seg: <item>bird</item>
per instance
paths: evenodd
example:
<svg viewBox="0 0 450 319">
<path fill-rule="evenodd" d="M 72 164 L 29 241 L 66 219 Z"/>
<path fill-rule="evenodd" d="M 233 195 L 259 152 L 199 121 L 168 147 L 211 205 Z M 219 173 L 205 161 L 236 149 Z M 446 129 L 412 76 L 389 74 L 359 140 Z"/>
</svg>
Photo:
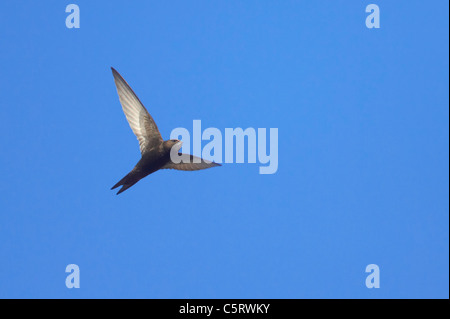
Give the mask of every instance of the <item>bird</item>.
<svg viewBox="0 0 450 319">
<path fill-rule="evenodd" d="M 183 142 L 175 138 L 164 141 L 154 120 L 127 82 L 124 79 L 112 66 L 111 68 L 120 102 L 124 113 L 131 128 L 138 140 L 141 154 L 141 158 L 132 170 L 111 188 L 112 190 L 120 186 L 122 186 L 117 193 L 117 195 L 123 192 L 135 184 L 143 178 L 161 169 L 173 169 L 187 171 L 192 171 L 205 169 L 222 165 L 188 154 L 183 154 L 178 152 Z M 172 161 L 171 156 L 172 147 L 179 157 L 176 162 Z"/>
</svg>

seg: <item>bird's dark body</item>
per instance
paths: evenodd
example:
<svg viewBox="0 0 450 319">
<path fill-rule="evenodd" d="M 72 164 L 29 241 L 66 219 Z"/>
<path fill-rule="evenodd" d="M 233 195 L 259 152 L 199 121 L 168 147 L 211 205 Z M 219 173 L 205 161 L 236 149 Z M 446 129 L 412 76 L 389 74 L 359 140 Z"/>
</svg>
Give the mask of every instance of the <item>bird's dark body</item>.
<svg viewBox="0 0 450 319">
<path fill-rule="evenodd" d="M 117 194 L 119 194 L 135 184 L 140 180 L 145 177 L 153 173 L 162 168 L 169 162 L 171 162 L 170 157 L 170 149 L 164 149 L 163 145 L 157 150 L 153 150 L 146 152 L 135 166 L 131 172 L 130 172 L 116 184 L 111 188 L 113 189 L 122 185 L 124 185 Z"/>
<path fill-rule="evenodd" d="M 155 152 L 148 152 L 143 155 L 141 159 L 135 166 L 139 168 L 144 172 L 148 174 L 144 175 L 146 176 L 162 168 L 166 164 L 170 161 L 170 149 L 166 150 L 162 149 L 162 150 Z"/>
</svg>

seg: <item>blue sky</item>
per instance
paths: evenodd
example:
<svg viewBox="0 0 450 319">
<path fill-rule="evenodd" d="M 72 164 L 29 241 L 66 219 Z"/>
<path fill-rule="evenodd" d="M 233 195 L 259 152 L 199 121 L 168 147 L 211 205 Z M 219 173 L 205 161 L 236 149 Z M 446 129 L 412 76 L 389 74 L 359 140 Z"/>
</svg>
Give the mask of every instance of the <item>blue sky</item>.
<svg viewBox="0 0 450 319">
<path fill-rule="evenodd" d="M 449 66 L 448 1 L 242 1 L 73 1 L 80 6 L 80 29 L 68 29 L 65 25 L 67 1 L 3 1 L 0 5 L 0 81 L 2 96 L 0 111 L 0 171 L 0 298 L 449 298 Z M 139 146 L 122 112 L 111 72 L 111 65 L 123 75 L 155 119 L 165 140 L 176 126 L 192 129 L 192 120 L 201 119 L 203 128 L 278 128 L 278 172 L 272 175 L 258 175 L 259 164 L 225 164 L 221 167 L 197 172 L 157 171 L 117 197 L 110 188 L 140 160 Z M 380 6 L 381 29 L 367 29 L 365 7 L 372 2 Z M 80 289 L 65 288 L 66 266 L 73 263 L 81 267 Z M 368 289 L 365 285 L 367 264 L 380 266 L 380 289 Z"/>
</svg>

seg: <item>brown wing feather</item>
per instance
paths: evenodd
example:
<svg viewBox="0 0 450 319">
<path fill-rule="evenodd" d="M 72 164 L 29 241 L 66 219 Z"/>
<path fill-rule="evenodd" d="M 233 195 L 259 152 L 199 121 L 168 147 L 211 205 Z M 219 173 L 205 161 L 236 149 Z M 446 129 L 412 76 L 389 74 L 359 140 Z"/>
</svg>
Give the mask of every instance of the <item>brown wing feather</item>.
<svg viewBox="0 0 450 319">
<path fill-rule="evenodd" d="M 122 107 L 128 122 L 132 130 L 138 139 L 140 146 L 141 154 L 148 150 L 160 145 L 163 141 L 163 140 L 156 124 L 152 117 L 148 112 L 137 96 L 128 84 L 118 72 L 113 67 L 112 70 L 117 90 Z"/>
<path fill-rule="evenodd" d="M 170 162 L 165 165 L 162 169 L 172 169 L 188 171 L 192 171 L 205 169 L 218 166 L 222 166 L 220 164 L 206 160 L 203 159 L 192 155 L 183 154 L 179 153 L 179 156 L 183 156 L 182 155 L 191 157 L 189 163 L 176 163 Z"/>
</svg>

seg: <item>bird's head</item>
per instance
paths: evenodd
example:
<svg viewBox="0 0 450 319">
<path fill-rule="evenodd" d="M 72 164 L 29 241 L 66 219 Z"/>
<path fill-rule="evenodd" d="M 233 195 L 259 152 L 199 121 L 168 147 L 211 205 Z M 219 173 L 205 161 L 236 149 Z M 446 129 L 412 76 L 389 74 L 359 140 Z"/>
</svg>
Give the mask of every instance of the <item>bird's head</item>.
<svg viewBox="0 0 450 319">
<path fill-rule="evenodd" d="M 174 147 L 177 152 L 181 147 L 182 143 L 183 142 L 177 139 L 172 139 L 170 140 L 164 141 L 164 148 L 168 150 L 170 150 Z"/>
</svg>

